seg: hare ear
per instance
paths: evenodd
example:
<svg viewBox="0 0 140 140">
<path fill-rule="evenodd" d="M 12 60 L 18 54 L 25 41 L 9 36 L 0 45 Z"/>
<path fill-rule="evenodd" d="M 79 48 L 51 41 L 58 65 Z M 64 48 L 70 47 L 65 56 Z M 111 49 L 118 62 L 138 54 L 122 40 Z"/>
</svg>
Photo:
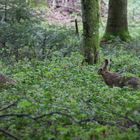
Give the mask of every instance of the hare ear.
<svg viewBox="0 0 140 140">
<path fill-rule="evenodd" d="M 109 64 L 109 60 L 107 59 L 105 59 L 105 64 L 108 65 Z"/>
<path fill-rule="evenodd" d="M 98 69 L 101 71 L 104 69 L 102 68 Z"/>
<path fill-rule="evenodd" d="M 104 66 L 106 70 L 108 68 L 109 71 L 111 68 L 112 59 L 105 59 L 105 63 Z"/>
<path fill-rule="evenodd" d="M 113 62 L 111 58 L 109 61 L 109 71 L 111 69 L 112 63 Z"/>
<path fill-rule="evenodd" d="M 112 63 L 112 59 L 108 59 L 107 61 L 109 62 L 106 62 L 108 67 L 108 70 L 112 69 L 111 68 Z"/>
<path fill-rule="evenodd" d="M 107 67 L 109 63 L 108 59 L 105 59 L 104 62 L 103 67 L 102 65 L 103 70 L 107 70 Z"/>
</svg>

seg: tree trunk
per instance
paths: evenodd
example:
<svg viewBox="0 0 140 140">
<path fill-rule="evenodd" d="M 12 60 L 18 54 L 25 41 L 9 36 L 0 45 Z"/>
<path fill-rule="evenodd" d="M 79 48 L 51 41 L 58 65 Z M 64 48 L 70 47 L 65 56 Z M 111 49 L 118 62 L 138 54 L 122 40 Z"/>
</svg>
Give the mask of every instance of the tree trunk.
<svg viewBox="0 0 140 140">
<path fill-rule="evenodd" d="M 98 0 L 81 0 L 82 4 L 82 14 L 83 30 L 83 46 L 84 50 L 85 60 L 88 64 L 93 64 L 97 63 L 98 57 L 99 38 L 99 4 Z"/>
<path fill-rule="evenodd" d="M 128 29 L 127 12 L 127 0 L 109 0 L 109 6 L 108 17 L 106 31 L 104 37 L 105 41 L 106 40 L 112 39 L 113 35 L 114 37 L 118 36 L 124 41 L 126 41 L 130 39 L 130 37 Z"/>
</svg>

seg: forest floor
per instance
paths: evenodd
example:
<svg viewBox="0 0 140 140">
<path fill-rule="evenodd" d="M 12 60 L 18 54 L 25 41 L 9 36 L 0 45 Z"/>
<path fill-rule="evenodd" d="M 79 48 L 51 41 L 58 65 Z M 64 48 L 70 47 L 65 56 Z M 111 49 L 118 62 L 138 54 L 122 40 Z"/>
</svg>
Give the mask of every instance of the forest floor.
<svg viewBox="0 0 140 140">
<path fill-rule="evenodd" d="M 48 22 L 48 24 L 52 25 L 53 23 L 53 25 L 66 26 L 74 26 L 74 22 L 76 18 L 79 21 L 77 22 L 81 22 L 82 20 L 80 12 L 73 12 L 68 9 L 61 7 L 53 9 L 43 8 L 40 9 L 40 8 L 34 10 L 33 14 L 38 17 L 38 18 Z"/>
<path fill-rule="evenodd" d="M 57 8 L 52 8 L 42 7 L 34 8 L 33 13 L 33 15 L 44 21 L 47 21 L 49 25 L 66 26 L 75 26 L 75 24 L 74 22 L 76 18 L 79 24 L 80 23 L 82 22 L 82 17 L 80 8 L 70 9 L 62 6 L 61 8 L 61 6 Z M 140 16 L 138 12 L 138 10 L 134 9 L 132 11 L 132 8 L 128 8 L 128 19 L 129 25 L 133 27 L 139 25 L 140 21 Z M 100 21 L 104 24 L 105 24 L 107 19 L 107 13 L 108 9 L 107 5 L 103 5 L 100 10 L 101 11 L 100 16 L 101 14 Z M 105 28 L 105 25 L 104 26 Z"/>
</svg>

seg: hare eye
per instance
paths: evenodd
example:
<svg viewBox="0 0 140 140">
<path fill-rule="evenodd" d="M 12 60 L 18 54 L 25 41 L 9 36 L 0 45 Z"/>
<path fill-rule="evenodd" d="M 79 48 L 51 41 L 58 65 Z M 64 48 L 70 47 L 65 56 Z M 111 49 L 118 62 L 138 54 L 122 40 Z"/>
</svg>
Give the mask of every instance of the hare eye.
<svg viewBox="0 0 140 140">
<path fill-rule="evenodd" d="M 104 68 L 100 68 L 99 71 L 102 71 L 103 69 Z"/>
</svg>

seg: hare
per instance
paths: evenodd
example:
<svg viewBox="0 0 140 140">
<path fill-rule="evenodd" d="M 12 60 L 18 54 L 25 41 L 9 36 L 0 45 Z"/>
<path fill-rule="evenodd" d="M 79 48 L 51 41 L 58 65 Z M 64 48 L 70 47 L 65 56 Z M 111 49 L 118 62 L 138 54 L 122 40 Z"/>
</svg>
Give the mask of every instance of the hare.
<svg viewBox="0 0 140 140">
<path fill-rule="evenodd" d="M 107 59 L 105 59 L 104 66 L 103 64 L 102 68 L 99 69 L 98 72 L 99 75 L 103 75 L 102 76 L 106 84 L 111 87 L 115 86 L 117 87 L 121 87 L 121 88 L 125 86 L 131 87 L 133 88 L 140 89 L 140 79 L 135 77 L 125 77 L 119 74 L 111 72 L 108 70 L 108 66 L 110 65 L 110 61 Z"/>
</svg>

